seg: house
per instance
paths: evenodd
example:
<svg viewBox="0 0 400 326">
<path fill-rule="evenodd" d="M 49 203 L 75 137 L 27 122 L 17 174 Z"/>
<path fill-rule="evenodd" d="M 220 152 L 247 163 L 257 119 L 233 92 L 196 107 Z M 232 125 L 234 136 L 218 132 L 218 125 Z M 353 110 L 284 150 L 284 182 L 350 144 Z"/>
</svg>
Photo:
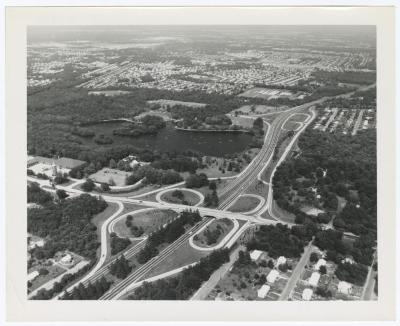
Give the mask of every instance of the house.
<svg viewBox="0 0 400 326">
<path fill-rule="evenodd" d="M 338 284 L 338 292 L 342 293 L 343 294 L 349 295 L 351 291 L 352 287 L 352 284 L 349 283 L 344 281 L 340 281 Z"/>
<path fill-rule="evenodd" d="M 37 277 L 39 276 L 39 272 L 36 270 L 34 271 L 29 274 L 28 275 L 28 281 L 32 281 Z"/>
<path fill-rule="evenodd" d="M 306 301 L 310 301 L 312 297 L 313 293 L 313 291 L 314 290 L 307 288 L 303 290 L 302 295 L 302 299 Z"/>
<path fill-rule="evenodd" d="M 67 254 L 61 258 L 60 263 L 65 264 L 71 264 L 73 261 L 73 257 L 69 254 Z"/>
<path fill-rule="evenodd" d="M 321 258 L 321 260 L 320 258 L 314 266 L 314 269 L 316 270 L 320 270 L 318 269 L 322 266 L 325 266 L 326 264 L 326 260 Z"/>
<path fill-rule="evenodd" d="M 277 270 L 273 269 L 274 270 L 271 270 L 267 277 L 267 281 L 270 283 L 274 283 L 278 276 L 279 276 L 279 272 Z"/>
<path fill-rule="evenodd" d="M 252 261 L 257 261 L 261 256 L 263 252 L 259 250 L 254 250 L 250 253 L 250 257 Z"/>
<path fill-rule="evenodd" d="M 316 287 L 318 284 L 319 279 L 320 277 L 320 273 L 318 272 L 313 272 L 309 280 L 309 284 Z"/>
<path fill-rule="evenodd" d="M 350 264 L 354 264 L 355 262 L 352 258 L 348 257 L 347 257 L 341 260 L 342 265 L 343 264 L 346 263 Z"/>
<path fill-rule="evenodd" d="M 29 244 L 28 248 L 30 249 L 34 249 L 36 247 L 43 247 L 45 243 L 46 242 L 42 239 L 37 239 L 39 240 L 31 240 L 29 243 Z"/>
<path fill-rule="evenodd" d="M 258 297 L 264 299 L 267 295 L 270 289 L 270 286 L 265 284 L 264 284 L 257 292 Z"/>
<path fill-rule="evenodd" d="M 276 264 L 277 268 L 278 266 L 283 265 L 286 263 L 286 258 L 284 256 L 281 256 L 277 259 Z"/>
</svg>

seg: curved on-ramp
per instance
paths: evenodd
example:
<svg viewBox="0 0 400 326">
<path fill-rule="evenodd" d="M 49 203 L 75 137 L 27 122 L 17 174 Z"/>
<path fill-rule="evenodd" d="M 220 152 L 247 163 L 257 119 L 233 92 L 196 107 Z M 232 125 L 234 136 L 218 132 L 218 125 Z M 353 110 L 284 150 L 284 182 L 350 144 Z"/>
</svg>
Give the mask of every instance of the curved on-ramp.
<svg viewBox="0 0 400 326">
<path fill-rule="evenodd" d="M 212 219 L 207 223 L 203 226 L 189 238 L 189 243 L 191 247 L 197 250 L 202 251 L 211 251 L 219 249 L 225 246 L 225 245 L 233 235 L 237 232 L 239 228 L 239 224 L 237 220 L 235 219 L 230 219 L 233 223 L 233 227 L 225 237 L 216 245 L 212 247 L 205 247 L 199 246 L 194 243 L 194 237 L 204 231 L 209 225 L 217 220 L 218 219 Z"/>
<path fill-rule="evenodd" d="M 259 200 L 259 202 L 256 207 L 248 211 L 240 212 L 239 213 L 247 215 L 248 214 L 252 214 L 256 212 L 261 209 L 264 205 L 266 201 L 262 196 L 254 194 L 240 194 L 236 199 L 236 200 L 231 203 L 230 204 L 230 205 L 225 209 L 229 211 L 229 208 L 233 206 L 241 197 L 251 197 L 255 198 Z"/>
<path fill-rule="evenodd" d="M 160 203 L 168 204 L 172 204 L 170 203 L 161 199 L 162 195 L 168 192 L 176 190 L 185 191 L 190 192 L 196 194 L 199 198 L 199 202 L 194 205 L 191 206 L 196 207 L 202 204 L 203 204 L 205 198 L 203 194 L 200 192 L 192 189 L 186 188 L 174 188 L 172 189 L 165 189 L 161 191 L 158 192 L 156 196 L 156 200 Z"/>
</svg>

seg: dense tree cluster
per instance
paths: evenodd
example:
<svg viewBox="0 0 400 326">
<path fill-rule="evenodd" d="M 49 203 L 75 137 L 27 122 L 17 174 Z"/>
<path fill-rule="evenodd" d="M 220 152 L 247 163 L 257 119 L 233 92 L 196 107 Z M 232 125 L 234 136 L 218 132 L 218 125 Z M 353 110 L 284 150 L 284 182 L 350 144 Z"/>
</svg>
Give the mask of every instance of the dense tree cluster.
<svg viewBox="0 0 400 326">
<path fill-rule="evenodd" d="M 203 103 L 209 104 L 204 108 L 174 107 L 170 109 L 174 118 L 184 120 L 188 125 L 193 124 L 197 121 L 202 123 L 206 118 L 222 115 L 229 112 L 233 109 L 238 108 L 245 103 L 245 99 L 232 95 L 212 94 L 196 91 L 183 91 L 179 92 L 152 88 L 127 88 L 129 93 L 113 97 L 109 97 L 102 95 L 90 95 L 86 90 L 74 87 L 80 80 L 76 78 L 76 73 L 70 73 L 73 77 L 68 78 L 67 73 L 63 73 L 62 79 L 38 91 L 30 91 L 28 97 L 28 151 L 32 154 L 47 156 L 57 155 L 80 159 L 89 155 L 93 159 L 82 159 L 88 162 L 94 162 L 101 161 L 101 156 L 94 158 L 100 152 L 109 151 L 101 145 L 97 147 L 88 147 L 82 144 L 79 137 L 94 137 L 93 133 L 84 128 L 85 124 L 98 122 L 104 120 L 123 118 L 133 118 L 143 112 L 148 100 L 161 99 Z M 138 57 L 139 62 L 144 59 Z"/>
<path fill-rule="evenodd" d="M 280 138 L 279 139 L 277 143 L 275 148 L 274 149 L 274 154 L 272 160 L 275 161 L 279 158 L 278 157 L 281 146 L 285 140 L 292 138 L 294 135 L 294 131 L 292 130 L 290 130 Z"/>
<path fill-rule="evenodd" d="M 103 294 L 107 292 L 111 285 L 111 282 L 109 282 L 102 276 L 100 279 L 93 283 L 93 284 L 89 282 L 88 286 L 84 286 L 81 282 L 78 286 L 74 287 L 71 293 L 66 292 L 61 298 L 61 300 L 96 300 L 100 298 Z"/>
<path fill-rule="evenodd" d="M 323 215 L 319 217 L 320 222 L 327 222 L 335 215 L 334 224 L 336 228 L 358 234 L 376 233 L 376 131 L 371 129 L 359 133 L 356 138 L 338 134 L 331 134 L 313 130 L 307 130 L 299 139 L 300 155 L 285 162 L 279 166 L 273 178 L 274 192 L 274 198 L 279 206 L 298 216 L 298 223 L 308 219 L 301 209 L 304 204 L 319 207 L 327 211 L 328 216 Z M 344 198 L 347 204 L 342 211 L 338 213 L 338 196 Z M 321 198 L 315 197 L 317 192 Z"/>
<path fill-rule="evenodd" d="M 368 272 L 368 271 L 367 267 L 361 264 L 343 262 L 345 263 L 340 263 L 335 271 L 335 275 L 341 280 L 358 285 L 359 286 L 363 286 L 365 282 Z"/>
<path fill-rule="evenodd" d="M 327 251 L 327 259 L 339 264 L 342 260 L 348 256 L 352 256 L 355 261 L 365 265 L 369 265 L 372 263 L 375 244 L 374 238 L 370 235 L 362 235 L 352 243 L 352 244 L 343 240 L 343 233 L 336 230 L 324 230 L 317 233 L 315 237 L 315 245 L 322 249 Z"/>
<path fill-rule="evenodd" d="M 128 247 L 131 243 L 131 241 L 127 238 L 122 238 L 118 237 L 114 232 L 110 234 L 111 256 L 112 255 L 114 255 L 122 251 Z"/>
<path fill-rule="evenodd" d="M 276 258 L 280 256 L 291 257 L 300 257 L 306 244 L 310 241 L 314 231 L 313 227 L 307 226 L 298 227 L 293 230 L 282 224 L 278 223 L 277 225 L 262 225 L 255 233 L 253 238 L 247 243 L 247 249 L 251 251 L 255 249 L 265 251 L 273 258 Z"/>
<path fill-rule="evenodd" d="M 185 233 L 185 226 L 192 226 L 201 220 L 201 217 L 198 211 L 193 212 L 191 211 L 185 211 L 180 214 L 180 217 L 178 218 L 159 230 L 151 234 L 148 239 L 146 245 L 139 253 L 137 258 L 138 262 L 142 264 L 146 262 L 158 254 L 158 246 L 165 243 L 171 243 L 177 239 Z"/>
<path fill-rule="evenodd" d="M 68 273 L 64 274 L 59 282 L 55 282 L 52 288 L 48 290 L 44 289 L 39 290 L 36 295 L 31 298 L 31 299 L 36 300 L 48 300 L 52 298 L 57 294 L 61 292 L 72 282 L 80 277 L 86 273 L 93 267 L 94 263 L 94 260 L 92 263 L 88 264 L 81 269 L 77 272 L 73 274 Z"/>
<path fill-rule="evenodd" d="M 129 228 L 131 232 L 134 237 L 140 237 L 144 232 L 143 228 L 140 225 L 139 227 L 135 225 L 132 223 L 133 219 L 133 216 L 131 215 L 127 215 L 125 222 L 126 227 L 128 227 Z"/>
<path fill-rule="evenodd" d="M 95 136 L 93 140 L 94 140 L 94 142 L 100 145 L 108 145 L 113 143 L 113 139 L 110 137 L 103 134 L 99 134 Z"/>
<path fill-rule="evenodd" d="M 53 180 L 55 184 L 61 184 L 65 183 L 69 181 L 68 175 L 69 174 L 65 173 L 58 172 L 54 178 Z"/>
<path fill-rule="evenodd" d="M 32 255 L 39 259 L 45 259 L 53 257 L 57 251 L 70 250 L 91 259 L 95 258 L 98 245 L 96 230 L 96 226 L 91 223 L 92 217 L 105 209 L 108 205 L 103 199 L 84 194 L 79 196 L 54 203 L 50 202 L 42 203 L 43 208 L 28 209 L 28 232 L 47 239 L 44 247 L 37 247 L 32 250 Z"/>
<path fill-rule="evenodd" d="M 50 192 L 48 192 L 44 190 L 40 187 L 38 183 L 35 182 L 33 183 L 28 184 L 27 189 L 27 202 L 30 203 L 34 203 L 42 205 L 48 204 L 52 202 L 53 201 L 53 197 Z"/>
<path fill-rule="evenodd" d="M 179 155 L 179 156 L 171 158 L 161 158 L 156 160 L 151 163 L 151 166 L 157 169 L 161 169 L 166 170 L 172 169 L 178 172 L 186 172 L 195 173 L 196 170 L 202 166 L 199 160 Z"/>
<path fill-rule="evenodd" d="M 123 279 L 127 277 L 130 273 L 132 269 L 132 267 L 127 260 L 124 255 L 122 255 L 114 261 L 111 265 L 109 269 L 111 274 L 119 278 L 119 279 Z"/>
<path fill-rule="evenodd" d="M 219 199 L 216 190 L 213 190 L 211 194 L 209 193 L 207 193 L 204 199 L 204 203 L 206 207 L 218 207 L 219 203 Z"/>
<path fill-rule="evenodd" d="M 338 83 L 359 84 L 372 84 L 376 82 L 376 72 L 352 71 L 346 71 L 338 72 L 321 70 L 317 70 L 312 73 L 312 77 L 313 77 L 318 81 L 333 83 L 334 82 Z"/>
<path fill-rule="evenodd" d="M 199 173 L 201 174 L 192 174 L 187 177 L 185 181 L 186 187 L 189 188 L 200 188 L 209 184 L 209 181 L 207 175 L 203 173 Z"/>
<path fill-rule="evenodd" d="M 238 259 L 235 261 L 234 266 L 237 267 L 251 266 L 253 264 L 253 260 L 252 262 L 249 251 L 245 251 L 241 250 L 239 252 Z"/>
<path fill-rule="evenodd" d="M 159 132 L 163 128 L 167 125 L 166 124 L 162 117 L 157 116 L 153 115 L 146 115 L 141 118 L 140 123 L 125 123 L 121 128 L 112 130 L 114 135 L 123 136 L 136 137 L 148 134 L 155 134 Z"/>
<path fill-rule="evenodd" d="M 94 190 L 96 187 L 95 183 L 90 179 L 88 179 L 83 183 L 81 185 L 81 189 L 86 192 L 90 192 Z"/>
<path fill-rule="evenodd" d="M 134 184 L 143 179 L 145 183 L 150 184 L 155 184 L 164 185 L 177 183 L 183 180 L 179 173 L 171 170 L 167 170 L 157 169 L 148 165 L 140 166 L 137 170 L 133 171 L 131 175 L 127 177 L 126 183 L 127 185 Z"/>
<path fill-rule="evenodd" d="M 135 300 L 184 300 L 189 298 L 201 285 L 204 281 L 208 280 L 212 273 L 224 263 L 229 261 L 229 251 L 226 249 L 214 251 L 208 256 L 200 260 L 199 264 L 186 269 L 176 277 L 160 280 L 153 283 L 145 283 L 135 290 L 134 294 L 128 298 Z"/>
</svg>

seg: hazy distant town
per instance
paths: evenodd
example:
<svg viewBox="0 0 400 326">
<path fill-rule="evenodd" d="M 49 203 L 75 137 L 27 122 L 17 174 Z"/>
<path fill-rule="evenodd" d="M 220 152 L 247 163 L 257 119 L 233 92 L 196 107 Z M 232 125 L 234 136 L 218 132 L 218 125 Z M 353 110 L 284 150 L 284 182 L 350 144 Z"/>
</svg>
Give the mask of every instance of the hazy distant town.
<svg viewBox="0 0 400 326">
<path fill-rule="evenodd" d="M 27 211 L 27 295 L 30 300 L 153 300 L 294 301 L 378 300 L 376 143 L 376 30 L 372 26 L 36 26 L 28 28 L 27 77 Z"/>
</svg>

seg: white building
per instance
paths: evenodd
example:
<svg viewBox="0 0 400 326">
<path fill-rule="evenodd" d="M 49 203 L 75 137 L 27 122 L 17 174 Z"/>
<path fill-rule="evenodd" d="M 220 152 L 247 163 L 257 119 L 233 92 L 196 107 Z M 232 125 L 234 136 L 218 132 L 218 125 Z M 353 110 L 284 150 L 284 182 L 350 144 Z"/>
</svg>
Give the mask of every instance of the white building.
<svg viewBox="0 0 400 326">
<path fill-rule="evenodd" d="M 285 257 L 283 256 L 281 256 L 277 259 L 276 266 L 284 265 L 286 262 L 287 261 Z"/>
<path fill-rule="evenodd" d="M 29 274 L 28 275 L 28 281 L 33 281 L 38 275 L 39 277 L 39 272 L 36 270 L 34 271 Z"/>
<path fill-rule="evenodd" d="M 250 257 L 252 261 L 257 261 L 259 259 L 263 252 L 259 250 L 254 250 L 250 253 Z"/>
<path fill-rule="evenodd" d="M 306 301 L 310 301 L 312 297 L 313 293 L 313 291 L 314 290 L 307 288 L 303 290 L 302 295 L 302 299 Z"/>
<path fill-rule="evenodd" d="M 347 294 L 346 295 L 350 294 L 350 292 L 352 288 L 352 284 L 349 283 L 344 281 L 340 281 L 338 284 L 338 291 L 343 294 Z"/>
<path fill-rule="evenodd" d="M 314 269 L 316 270 L 320 270 L 318 269 L 322 266 L 325 266 L 326 264 L 326 260 L 321 258 L 321 260 L 320 258 L 314 266 Z"/>
<path fill-rule="evenodd" d="M 61 258 L 60 262 L 63 264 L 71 264 L 73 261 L 73 257 L 69 254 L 67 254 Z"/>
<path fill-rule="evenodd" d="M 258 297 L 264 299 L 267 295 L 270 289 L 270 286 L 265 284 L 257 291 L 257 293 Z"/>
<path fill-rule="evenodd" d="M 30 242 L 28 248 L 31 249 L 32 249 L 36 247 L 43 247 L 45 243 L 46 242 L 42 239 L 37 240 L 31 241 Z"/>
<path fill-rule="evenodd" d="M 347 257 L 343 259 L 342 258 L 341 263 L 345 263 L 354 264 L 355 262 L 352 258 L 348 257 Z"/>
<path fill-rule="evenodd" d="M 278 276 L 279 276 L 279 272 L 278 271 L 274 269 L 275 270 L 271 270 L 267 277 L 267 281 L 270 283 L 274 283 Z"/>
<path fill-rule="evenodd" d="M 309 280 L 309 284 L 316 287 L 318 284 L 319 279 L 320 277 L 320 273 L 316 272 L 313 272 Z"/>
</svg>

